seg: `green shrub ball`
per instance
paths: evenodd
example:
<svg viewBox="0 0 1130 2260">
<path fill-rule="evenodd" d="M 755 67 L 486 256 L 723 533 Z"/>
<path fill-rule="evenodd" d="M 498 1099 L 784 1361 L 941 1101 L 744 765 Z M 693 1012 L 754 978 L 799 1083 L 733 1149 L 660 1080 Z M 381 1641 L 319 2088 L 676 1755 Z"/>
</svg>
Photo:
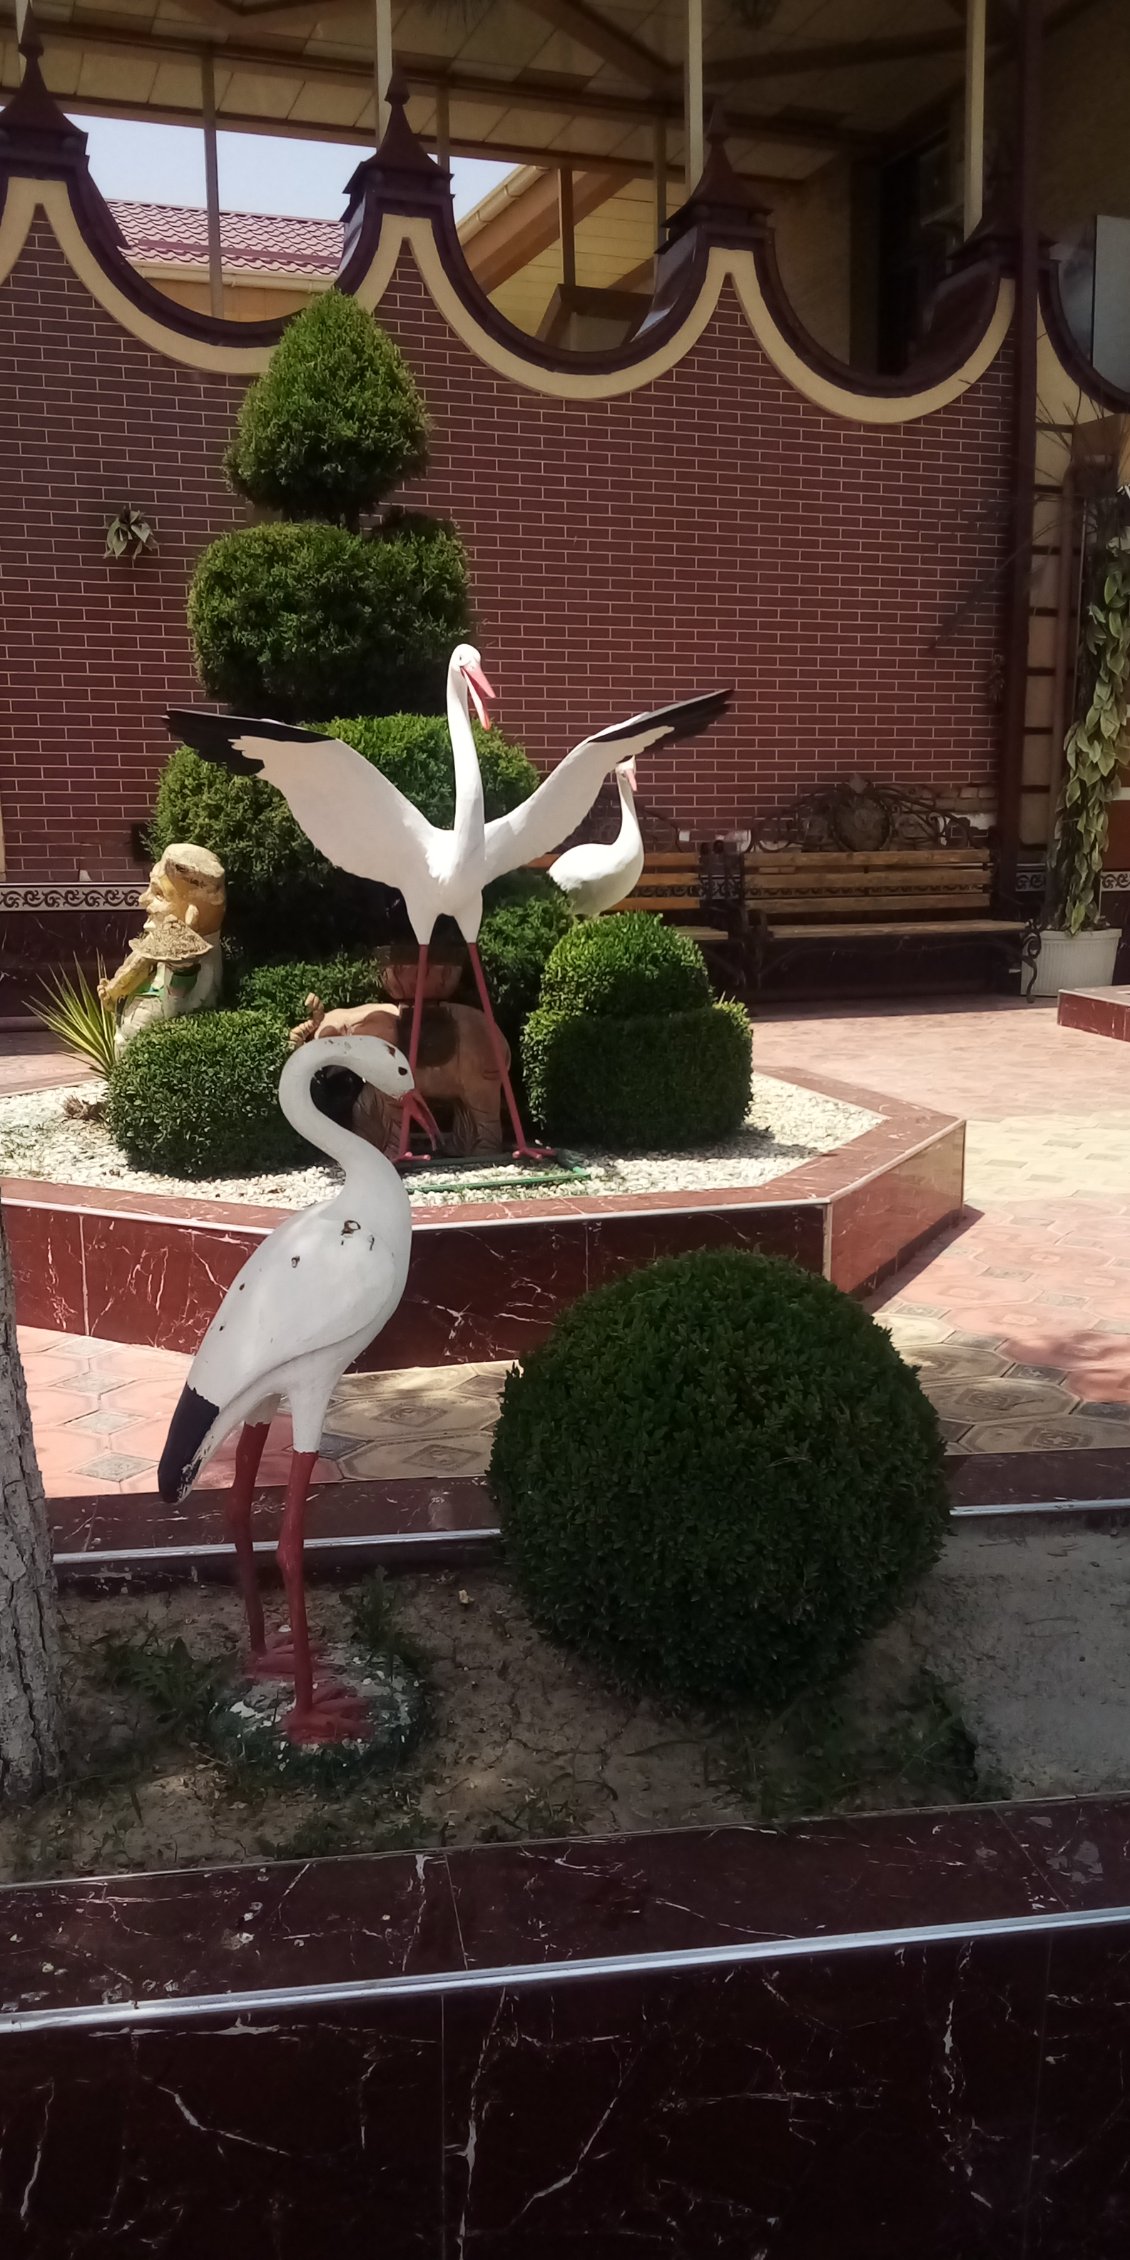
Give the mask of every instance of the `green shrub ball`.
<svg viewBox="0 0 1130 2260">
<path fill-rule="evenodd" d="M 289 1050 L 286 1024 L 275 1012 L 220 1010 L 186 1015 L 138 1033 L 122 1053 L 110 1084 L 107 1119 L 112 1135 L 137 1167 L 187 1177 L 211 1177 L 298 1166 L 312 1159 L 310 1149 L 287 1122 L 278 1104 L 278 1082 Z"/>
<path fill-rule="evenodd" d="M 353 1008 L 381 1001 L 381 971 L 372 952 L 356 956 L 340 953 L 330 958 L 274 960 L 240 969 L 233 1001 L 243 1009 L 270 1013 L 281 1020 L 288 1030 L 308 1018 L 306 998 L 314 993 L 327 1011 Z"/>
<path fill-rule="evenodd" d="M 540 1625 L 626 1682 L 676 1699 L 747 1700 L 771 1710 L 834 1677 L 867 1637 L 888 1621 L 941 1549 L 947 1514 L 942 1441 L 935 1411 L 886 1334 L 860 1307 L 825 1281 L 780 1260 L 732 1251 L 701 1251 L 656 1263 L 581 1298 L 506 1382 L 490 1469 L 510 1562 L 530 1609 Z"/>
<path fill-rule="evenodd" d="M 705 961 L 697 943 L 651 913 L 630 912 L 577 923 L 556 946 L 546 968 L 539 1003 L 550 1012 L 623 1020 L 638 1015 L 691 1011 L 711 1003 L 712 992 Z"/>
</svg>

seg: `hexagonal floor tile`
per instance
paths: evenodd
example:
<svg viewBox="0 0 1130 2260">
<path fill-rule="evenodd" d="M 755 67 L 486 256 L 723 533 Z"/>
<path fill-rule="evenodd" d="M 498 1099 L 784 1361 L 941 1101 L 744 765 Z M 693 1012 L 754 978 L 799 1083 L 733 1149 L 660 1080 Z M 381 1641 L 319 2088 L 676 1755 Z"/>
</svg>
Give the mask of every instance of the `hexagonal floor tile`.
<svg viewBox="0 0 1130 2260">
<path fill-rule="evenodd" d="M 939 1383 L 962 1380 L 988 1380 L 1002 1376 L 1009 1370 L 1007 1358 L 1001 1352 L 946 1342 L 935 1345 L 923 1344 L 914 1349 L 913 1362 L 917 1365 L 924 1386 L 932 1387 L 935 1377 Z"/>
<path fill-rule="evenodd" d="M 1113 1423 L 1071 1416 L 1066 1418 L 1027 1421 L 1022 1418 L 1009 1418 L 974 1426 L 966 1431 L 963 1440 L 964 1451 L 971 1453 L 1037 1453 L 1064 1450 L 1095 1448 L 1126 1449 L 1126 1428 Z"/>
<path fill-rule="evenodd" d="M 932 1383 L 923 1375 L 923 1384 L 935 1408 L 943 1417 L 973 1423 L 980 1420 L 1018 1418 L 1031 1421 L 1044 1417 L 1067 1417 L 1076 1402 L 1066 1391 L 1055 1386 L 1013 1381 L 1006 1378 Z"/>
</svg>

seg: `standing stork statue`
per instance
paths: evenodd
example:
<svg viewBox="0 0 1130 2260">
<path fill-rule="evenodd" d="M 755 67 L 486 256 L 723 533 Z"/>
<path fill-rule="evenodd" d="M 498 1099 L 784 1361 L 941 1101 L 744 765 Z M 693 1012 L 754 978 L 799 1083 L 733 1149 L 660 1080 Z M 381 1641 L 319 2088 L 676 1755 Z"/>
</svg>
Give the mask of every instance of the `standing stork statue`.
<svg viewBox="0 0 1130 2260">
<path fill-rule="evenodd" d="M 616 908 L 635 888 L 644 870 L 645 850 L 635 806 L 636 773 L 634 759 L 619 762 L 615 771 L 621 809 L 621 825 L 616 839 L 610 843 L 582 843 L 568 850 L 551 864 L 548 875 L 580 918 L 593 919 Z"/>
<path fill-rule="evenodd" d="M 169 712 L 169 731 L 203 757 L 247 776 L 262 776 L 282 793 L 302 831 L 329 861 L 349 873 L 400 891 L 419 952 L 408 1059 L 416 1067 L 430 940 L 440 917 L 451 916 L 466 942 L 516 1142 L 516 1157 L 544 1158 L 547 1149 L 531 1144 L 524 1132 L 477 947 L 487 884 L 551 851 L 584 820 L 610 770 L 656 744 L 693 737 L 721 715 L 731 695 L 728 689 L 697 696 L 607 727 L 577 744 L 524 802 L 498 819 L 485 821 L 483 786 L 470 715 L 472 701 L 482 726 L 490 728 L 488 704 L 495 697 L 475 647 L 461 643 L 452 654 L 447 677 L 447 710 L 454 760 L 455 810 L 452 829 L 434 827 L 382 772 L 345 742 L 300 726 L 192 709 Z M 406 1157 L 410 1126 L 420 1102 L 410 1099 L 402 1115 L 401 1158 Z"/>
<path fill-rule="evenodd" d="M 344 1065 L 385 1095 L 400 1097 L 412 1090 L 411 1068 L 397 1048 L 375 1037 L 339 1036 L 294 1051 L 282 1068 L 278 1101 L 291 1125 L 344 1169 L 344 1184 L 332 1198 L 289 1218 L 262 1242 L 232 1282 L 194 1360 L 173 1416 L 158 1472 L 159 1494 L 169 1504 L 183 1499 L 223 1440 L 243 1424 L 226 1510 L 247 1617 L 251 1677 L 293 1679 L 295 1699 L 284 1728 L 294 1743 L 334 1742 L 366 1733 L 366 1708 L 357 1696 L 318 1680 L 307 1624 L 303 1568 L 305 1507 L 329 1401 L 345 1369 L 385 1326 L 400 1302 L 408 1270 L 412 1219 L 406 1189 L 395 1168 L 378 1149 L 317 1109 L 310 1087 L 325 1066 Z M 251 1536 L 251 1510 L 255 1481 L 271 1421 L 284 1398 L 292 1421 L 292 1460 L 277 1553 L 288 1604 L 290 1637 L 268 1645 Z M 432 1119 L 420 1103 L 426 1128 Z"/>
</svg>

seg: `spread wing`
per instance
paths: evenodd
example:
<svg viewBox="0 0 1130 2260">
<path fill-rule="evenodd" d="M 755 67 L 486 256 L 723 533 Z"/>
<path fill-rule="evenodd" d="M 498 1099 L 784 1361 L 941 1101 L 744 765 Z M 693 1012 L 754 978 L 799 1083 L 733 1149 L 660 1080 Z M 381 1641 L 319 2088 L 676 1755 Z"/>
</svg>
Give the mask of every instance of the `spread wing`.
<svg viewBox="0 0 1130 2260">
<path fill-rule="evenodd" d="M 725 711 L 732 693 L 728 690 L 702 695 L 613 725 L 576 745 L 524 803 L 485 827 L 487 882 L 550 852 L 578 826 L 593 805 L 606 774 L 622 760 L 634 757 L 666 740 L 672 742 L 698 734 Z"/>
<path fill-rule="evenodd" d="M 242 775 L 263 777 L 282 793 L 302 831 L 332 864 L 356 876 L 401 889 L 416 873 L 425 874 L 443 837 L 385 775 L 347 743 L 297 726 L 194 709 L 169 712 L 169 731 L 207 760 Z"/>
</svg>

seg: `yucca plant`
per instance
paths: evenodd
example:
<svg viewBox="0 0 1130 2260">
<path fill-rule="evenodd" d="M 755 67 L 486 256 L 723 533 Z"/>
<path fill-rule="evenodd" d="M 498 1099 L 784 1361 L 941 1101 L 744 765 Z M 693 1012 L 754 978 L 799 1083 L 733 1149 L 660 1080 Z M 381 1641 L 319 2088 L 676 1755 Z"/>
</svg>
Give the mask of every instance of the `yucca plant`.
<svg viewBox="0 0 1130 2260">
<path fill-rule="evenodd" d="M 115 1064 L 115 1016 L 112 1008 L 105 1005 L 76 959 L 73 976 L 57 971 L 50 977 L 32 1008 L 37 1019 L 75 1056 L 89 1062 L 102 1077 L 109 1081 Z M 96 972 L 99 981 L 105 977 L 105 967 L 99 958 Z"/>
</svg>

